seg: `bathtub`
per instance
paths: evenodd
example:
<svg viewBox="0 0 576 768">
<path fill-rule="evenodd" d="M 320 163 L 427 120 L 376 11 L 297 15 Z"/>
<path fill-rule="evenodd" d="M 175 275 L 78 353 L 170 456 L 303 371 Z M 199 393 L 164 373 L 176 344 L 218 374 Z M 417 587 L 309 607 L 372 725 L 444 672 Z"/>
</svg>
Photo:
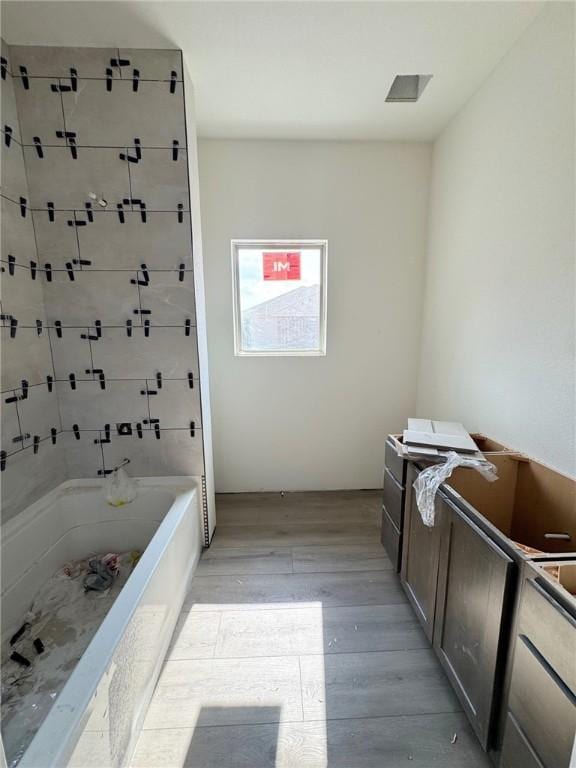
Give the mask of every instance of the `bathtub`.
<svg viewBox="0 0 576 768">
<path fill-rule="evenodd" d="M 115 509 L 105 503 L 103 481 L 85 480 L 67 481 L 2 526 L 2 638 L 17 630 L 39 587 L 67 561 L 109 551 L 143 550 L 143 554 L 21 759 L 18 768 L 62 768 L 66 766 L 113 768 L 124 766 L 129 761 L 201 550 L 202 535 L 200 483 L 192 477 L 137 478 L 138 496 L 132 503 Z"/>
</svg>

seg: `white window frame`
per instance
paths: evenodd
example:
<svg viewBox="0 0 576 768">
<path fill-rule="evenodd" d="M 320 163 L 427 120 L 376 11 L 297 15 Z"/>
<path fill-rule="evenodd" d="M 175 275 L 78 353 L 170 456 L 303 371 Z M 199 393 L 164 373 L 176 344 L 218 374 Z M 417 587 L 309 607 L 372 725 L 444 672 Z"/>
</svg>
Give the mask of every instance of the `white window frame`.
<svg viewBox="0 0 576 768">
<path fill-rule="evenodd" d="M 327 292 L 327 275 L 328 241 L 323 239 L 265 240 L 239 239 L 232 239 L 231 244 L 233 304 L 234 350 L 235 356 L 244 357 L 317 357 L 326 355 Z M 310 350 L 295 349 L 291 350 L 279 350 L 247 351 L 242 349 L 239 264 L 238 254 L 239 249 L 248 248 L 267 250 L 298 250 L 311 247 L 318 248 L 320 252 L 321 263 L 320 270 L 321 279 L 320 302 L 320 341 L 318 349 Z"/>
</svg>

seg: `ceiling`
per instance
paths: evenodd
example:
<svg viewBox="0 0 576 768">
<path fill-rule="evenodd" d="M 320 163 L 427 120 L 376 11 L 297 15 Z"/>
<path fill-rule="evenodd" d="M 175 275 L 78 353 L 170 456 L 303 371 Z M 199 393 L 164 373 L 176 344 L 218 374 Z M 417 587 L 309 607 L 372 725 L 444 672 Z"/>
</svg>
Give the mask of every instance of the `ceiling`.
<svg viewBox="0 0 576 768">
<path fill-rule="evenodd" d="M 195 87 L 198 128 L 200 136 L 236 138 L 433 140 L 456 112 L 463 106 L 541 10 L 543 2 L 409 2 L 187 2 L 120 2 L 28 2 L 2 2 L 2 35 L 9 43 L 28 44 L 182 48 Z M 433 74 L 433 78 L 418 103 L 385 103 L 386 94 L 396 74 Z"/>
</svg>

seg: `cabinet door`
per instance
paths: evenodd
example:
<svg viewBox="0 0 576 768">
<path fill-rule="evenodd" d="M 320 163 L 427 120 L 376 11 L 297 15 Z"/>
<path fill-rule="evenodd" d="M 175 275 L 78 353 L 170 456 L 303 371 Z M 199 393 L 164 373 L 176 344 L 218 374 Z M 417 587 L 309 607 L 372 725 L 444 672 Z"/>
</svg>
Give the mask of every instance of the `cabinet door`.
<svg viewBox="0 0 576 768">
<path fill-rule="evenodd" d="M 505 652 L 501 640 L 505 596 L 513 562 L 487 535 L 449 501 L 447 501 L 447 519 L 440 557 L 436 619 L 434 634 L 434 647 L 483 747 L 488 749 L 495 699 L 499 654 Z"/>
<path fill-rule="evenodd" d="M 417 506 L 413 484 L 418 472 L 412 465 L 408 469 L 406 492 L 407 498 L 404 514 L 402 567 L 401 578 L 408 597 L 420 621 L 429 640 L 432 641 L 434 624 L 440 545 L 444 520 L 446 515 L 444 502 L 440 495 L 436 496 L 435 526 L 431 527 L 424 526 Z"/>
</svg>

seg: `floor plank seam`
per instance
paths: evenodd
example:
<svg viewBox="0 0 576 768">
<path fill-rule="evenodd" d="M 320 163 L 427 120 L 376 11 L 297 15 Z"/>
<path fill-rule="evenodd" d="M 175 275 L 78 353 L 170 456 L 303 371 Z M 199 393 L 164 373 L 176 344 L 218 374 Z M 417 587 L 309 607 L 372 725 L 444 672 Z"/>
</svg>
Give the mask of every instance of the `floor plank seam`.
<svg viewBox="0 0 576 768">
<path fill-rule="evenodd" d="M 195 574 L 193 579 L 218 578 L 225 575 L 230 575 L 250 577 L 254 576 L 263 577 L 274 575 L 314 576 L 319 575 L 337 575 L 346 574 L 350 576 L 361 573 L 365 574 L 368 573 L 379 575 L 385 572 L 389 572 L 393 569 L 383 569 L 379 570 L 369 569 L 357 571 L 346 569 L 345 570 L 315 571 L 307 571 L 303 572 L 297 571 L 292 574 L 284 572 L 276 574 L 271 572 L 265 573 L 248 573 L 226 574 Z M 396 579 L 399 584 L 399 579 Z"/>
<path fill-rule="evenodd" d="M 258 611 L 277 611 L 301 609 L 301 610 L 320 609 L 320 608 L 330 610 L 336 608 L 345 608 L 354 609 L 365 608 L 376 609 L 387 608 L 396 605 L 410 605 L 407 599 L 401 603 L 381 603 L 359 604 L 331 605 L 316 606 L 308 604 L 311 602 L 315 603 L 319 601 L 304 602 L 300 605 L 278 603 L 269 608 L 259 607 L 247 609 L 245 608 L 225 608 L 221 609 L 215 608 L 210 603 L 211 608 L 205 611 L 183 608 L 180 615 L 192 613 L 206 613 L 210 612 L 219 613 L 245 613 L 251 610 Z M 258 606 L 266 603 L 246 603 L 246 604 Z M 414 621 L 420 626 L 415 613 L 413 613 Z M 198 605 L 204 605 L 199 602 Z"/>
<path fill-rule="evenodd" d="M 183 608 L 181 613 L 233 612 L 263 611 L 282 610 L 294 610 L 308 608 L 317 608 L 321 607 L 325 609 L 340 608 L 376 608 L 376 604 L 371 603 L 365 604 L 360 604 L 342 603 L 318 606 L 314 604 L 321 601 L 311 600 L 296 606 L 293 602 L 278 602 L 274 606 L 267 608 L 257 607 L 263 603 L 246 603 L 241 605 L 250 605 L 250 608 L 237 608 L 233 609 L 229 608 L 220 609 L 214 604 L 195 604 L 211 606 L 203 610 L 196 608 Z M 406 598 L 401 601 L 397 601 L 378 604 L 379 607 L 383 607 L 395 605 L 411 605 Z"/>
<path fill-rule="evenodd" d="M 297 570 L 293 572 L 296 575 L 324 575 L 347 574 L 374 573 L 393 572 L 393 567 L 391 564 L 390 568 L 383 568 L 378 570 L 370 569 L 346 569 L 323 571 L 301 571 Z"/>
<path fill-rule="evenodd" d="M 212 658 L 216 659 L 216 650 L 218 646 L 218 641 L 220 637 L 223 616 L 224 612 L 219 612 L 218 622 L 218 626 L 216 631 L 214 647 L 213 652 L 213 656 Z"/>
<path fill-rule="evenodd" d="M 460 715 L 464 714 L 462 708 L 454 710 L 443 710 L 431 712 L 425 712 L 369 716 L 363 717 L 347 717 L 293 720 L 268 721 L 244 723 L 212 724 L 188 726 L 168 726 L 156 728 L 149 728 L 143 727 L 143 731 L 151 732 L 156 731 L 189 730 L 216 728 L 260 727 L 270 725 L 283 725 L 321 724 L 329 722 L 343 722 L 356 721 L 360 722 L 369 721 L 374 721 L 410 718 L 421 718 L 451 715 Z"/>
<path fill-rule="evenodd" d="M 269 545 L 254 544 L 253 542 L 238 546 L 227 546 L 223 545 L 215 546 L 216 542 L 214 540 L 210 548 L 203 548 L 203 552 L 207 553 L 212 550 L 216 552 L 222 549 L 230 550 L 233 549 L 244 551 L 248 549 L 257 550 L 264 550 L 267 552 L 271 552 L 283 554 L 288 554 L 290 550 L 322 550 L 338 548 L 343 549 L 350 549 L 354 548 L 361 549 L 381 550 L 385 553 L 385 549 L 379 539 L 376 539 L 372 542 L 333 543 L 313 544 L 300 544 L 290 545 L 281 543 Z"/>
<path fill-rule="evenodd" d="M 322 653 L 305 653 L 297 654 L 293 653 L 273 654 L 268 653 L 264 654 L 244 656 L 218 656 L 208 657 L 204 656 L 196 657 L 172 659 L 167 659 L 167 663 L 178 663 L 192 661 L 204 661 L 208 660 L 217 662 L 222 661 L 253 661 L 273 659 L 293 659 L 310 658 L 340 656 L 358 656 L 378 654 L 391 654 L 400 653 L 404 654 L 420 652 L 424 650 L 432 651 L 431 647 L 428 645 L 420 648 L 406 648 L 375 650 L 349 651 Z"/>
<path fill-rule="evenodd" d="M 197 577 L 230 577 L 253 576 L 259 576 L 284 575 L 286 576 L 293 575 L 298 572 L 290 571 L 256 571 L 252 572 L 216 573 L 198 573 Z"/>
<path fill-rule="evenodd" d="M 380 573 L 394 571 L 391 565 L 390 568 L 383 568 L 379 570 L 370 569 L 366 570 L 362 569 L 347 569 L 324 571 L 301 571 L 297 570 L 289 571 L 264 571 L 245 572 L 211 573 L 199 573 L 193 578 L 204 578 L 208 577 L 213 578 L 224 576 L 240 577 L 245 576 L 259 576 L 263 577 L 276 575 L 293 576 L 291 575 L 299 576 L 310 575 L 308 576 L 321 575 L 352 574 L 369 573 Z"/>
<path fill-rule="evenodd" d="M 381 653 L 406 653 L 414 651 L 431 650 L 430 646 L 422 646 L 414 648 L 403 648 L 384 650 L 340 651 L 325 653 L 304 653 L 299 655 L 303 658 L 312 657 L 330 657 L 348 655 L 359 655 Z M 236 660 L 234 661 L 264 659 L 271 659 L 292 658 L 294 654 L 273 654 L 267 653 L 262 655 L 252 656 L 216 656 L 208 657 L 210 660 L 219 661 Z M 175 659 L 168 659 L 171 661 L 197 661 L 206 660 L 206 656 L 190 657 Z"/>
<path fill-rule="evenodd" d="M 301 709 L 302 721 L 304 721 L 304 691 L 302 675 L 302 670 L 300 656 L 298 656 L 299 677 L 300 685 L 300 697 Z"/>
</svg>

